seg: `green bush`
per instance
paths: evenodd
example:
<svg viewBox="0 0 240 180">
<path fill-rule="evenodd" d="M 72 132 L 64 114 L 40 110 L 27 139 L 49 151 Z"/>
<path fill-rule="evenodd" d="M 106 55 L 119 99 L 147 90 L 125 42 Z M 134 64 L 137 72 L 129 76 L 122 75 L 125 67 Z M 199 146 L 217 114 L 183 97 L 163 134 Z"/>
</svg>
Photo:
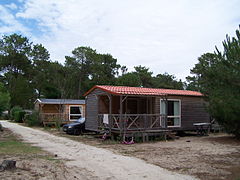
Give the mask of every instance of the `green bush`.
<svg viewBox="0 0 240 180">
<path fill-rule="evenodd" d="M 27 112 L 22 111 L 18 111 L 16 112 L 15 113 L 15 121 L 21 123 L 23 122 L 24 116 L 26 113 Z"/>
<path fill-rule="evenodd" d="M 23 122 L 23 118 L 25 114 L 25 113 L 21 107 L 17 106 L 16 106 L 12 108 L 10 112 L 10 116 L 11 120 L 14 120 L 16 122 Z"/>
<path fill-rule="evenodd" d="M 61 119 L 57 118 L 55 122 L 56 122 L 56 127 L 55 128 L 60 131 L 61 129 Z"/>
<path fill-rule="evenodd" d="M 10 119 L 8 114 L 2 114 L 0 118 L 2 119 L 0 120 L 6 120 Z"/>
<path fill-rule="evenodd" d="M 34 111 L 34 112 L 31 113 L 33 114 L 26 114 L 25 117 L 25 123 L 29 126 L 40 126 L 41 124 L 40 119 L 39 121 L 39 116 L 38 112 Z"/>
</svg>

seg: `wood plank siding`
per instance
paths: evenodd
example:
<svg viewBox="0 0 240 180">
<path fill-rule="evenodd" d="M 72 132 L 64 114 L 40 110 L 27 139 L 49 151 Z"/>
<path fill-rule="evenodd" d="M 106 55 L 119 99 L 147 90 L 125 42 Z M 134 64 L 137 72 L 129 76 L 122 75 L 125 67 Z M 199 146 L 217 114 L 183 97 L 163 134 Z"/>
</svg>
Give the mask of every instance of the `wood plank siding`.
<svg viewBox="0 0 240 180">
<path fill-rule="evenodd" d="M 70 114 L 70 107 L 75 106 L 81 106 L 82 108 L 82 117 L 85 117 L 85 111 L 86 107 L 85 105 L 85 101 L 78 103 L 80 104 L 72 103 L 68 103 L 60 102 L 62 103 L 56 102 L 49 102 L 45 103 L 40 100 L 37 100 L 35 103 L 35 110 L 39 112 L 39 117 L 40 121 L 44 124 L 44 126 L 48 124 L 54 124 L 58 123 L 62 124 L 69 123 L 77 119 L 70 119 L 70 116 L 74 118 L 74 114 Z M 80 115 L 78 114 L 76 115 L 75 116 L 77 117 Z"/>
<path fill-rule="evenodd" d="M 87 130 L 98 131 L 98 121 L 97 123 L 99 107 L 98 106 L 98 96 L 106 94 L 106 92 L 99 89 L 96 89 L 91 92 L 91 93 L 87 95 L 86 100 L 86 115 L 87 121 L 86 119 L 85 127 Z"/>
<path fill-rule="evenodd" d="M 195 130 L 195 128 L 193 125 L 193 123 L 202 123 L 204 122 L 209 123 L 210 121 L 210 117 L 205 108 L 206 103 L 203 99 L 203 97 L 191 96 L 168 96 L 167 99 L 177 99 L 181 101 L 181 127 L 177 128 L 173 128 L 171 129 L 182 130 Z M 155 110 L 157 114 L 160 113 L 160 97 L 157 97 L 155 101 Z"/>
</svg>

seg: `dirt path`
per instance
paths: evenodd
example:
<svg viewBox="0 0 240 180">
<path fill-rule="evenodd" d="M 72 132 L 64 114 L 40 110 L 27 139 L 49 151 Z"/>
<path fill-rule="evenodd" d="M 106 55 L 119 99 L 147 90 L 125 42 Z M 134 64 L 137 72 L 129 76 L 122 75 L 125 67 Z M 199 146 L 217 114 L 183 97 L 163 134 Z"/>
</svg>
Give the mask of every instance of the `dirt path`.
<svg viewBox="0 0 240 180">
<path fill-rule="evenodd" d="M 58 157 L 62 159 L 67 159 L 66 164 L 72 171 L 74 173 L 75 179 L 118 179 L 140 179 L 167 180 L 176 179 L 180 180 L 183 179 L 187 180 L 194 179 L 196 178 L 187 175 L 183 175 L 172 172 L 161 168 L 155 165 L 149 164 L 141 160 L 136 158 L 119 155 L 112 152 L 108 150 L 91 146 L 78 142 L 73 141 L 66 138 L 55 136 L 45 132 L 38 130 L 26 127 L 21 126 L 17 124 L 4 121 L 0 121 L 4 127 L 8 128 L 14 132 L 20 135 L 24 141 L 31 143 L 42 148 L 47 151 L 58 155 Z"/>
</svg>

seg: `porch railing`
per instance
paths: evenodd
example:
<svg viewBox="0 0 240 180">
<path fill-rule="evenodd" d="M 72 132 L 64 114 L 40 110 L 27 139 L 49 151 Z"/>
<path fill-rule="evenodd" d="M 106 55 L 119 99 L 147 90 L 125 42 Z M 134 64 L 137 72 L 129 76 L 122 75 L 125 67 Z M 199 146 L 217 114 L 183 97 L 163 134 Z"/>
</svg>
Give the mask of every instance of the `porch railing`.
<svg viewBox="0 0 240 180">
<path fill-rule="evenodd" d="M 120 130 L 120 131 L 124 130 L 128 131 L 141 130 L 157 130 L 166 128 L 166 119 L 167 119 L 165 115 L 155 114 L 122 114 L 124 115 L 118 114 L 114 114 L 110 115 L 108 114 L 107 120 L 108 121 L 104 120 L 104 114 L 99 114 L 98 117 L 98 125 L 99 129 L 108 128 L 112 129 L 113 130 Z"/>
<path fill-rule="evenodd" d="M 70 115 L 63 113 L 40 113 L 39 115 L 41 122 L 45 123 L 50 122 L 48 123 L 53 122 L 58 122 L 63 123 L 69 121 L 69 117 L 68 116 Z"/>
</svg>

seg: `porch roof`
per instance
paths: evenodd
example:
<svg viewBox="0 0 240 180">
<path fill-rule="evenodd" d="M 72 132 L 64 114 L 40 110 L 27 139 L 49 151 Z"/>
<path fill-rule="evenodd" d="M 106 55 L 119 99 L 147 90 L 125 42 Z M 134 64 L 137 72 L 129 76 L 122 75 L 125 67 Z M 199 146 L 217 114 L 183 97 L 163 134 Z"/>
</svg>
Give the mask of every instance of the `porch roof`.
<svg viewBox="0 0 240 180">
<path fill-rule="evenodd" d="M 195 91 L 182 90 L 166 89 L 148 88 L 136 87 L 118 86 L 97 85 L 96 85 L 84 94 L 84 96 L 86 96 L 93 91 L 93 90 L 98 88 L 111 94 L 118 95 L 140 95 L 153 96 L 170 95 L 174 95 L 191 96 L 202 96 L 204 95 L 199 92 Z"/>
</svg>

